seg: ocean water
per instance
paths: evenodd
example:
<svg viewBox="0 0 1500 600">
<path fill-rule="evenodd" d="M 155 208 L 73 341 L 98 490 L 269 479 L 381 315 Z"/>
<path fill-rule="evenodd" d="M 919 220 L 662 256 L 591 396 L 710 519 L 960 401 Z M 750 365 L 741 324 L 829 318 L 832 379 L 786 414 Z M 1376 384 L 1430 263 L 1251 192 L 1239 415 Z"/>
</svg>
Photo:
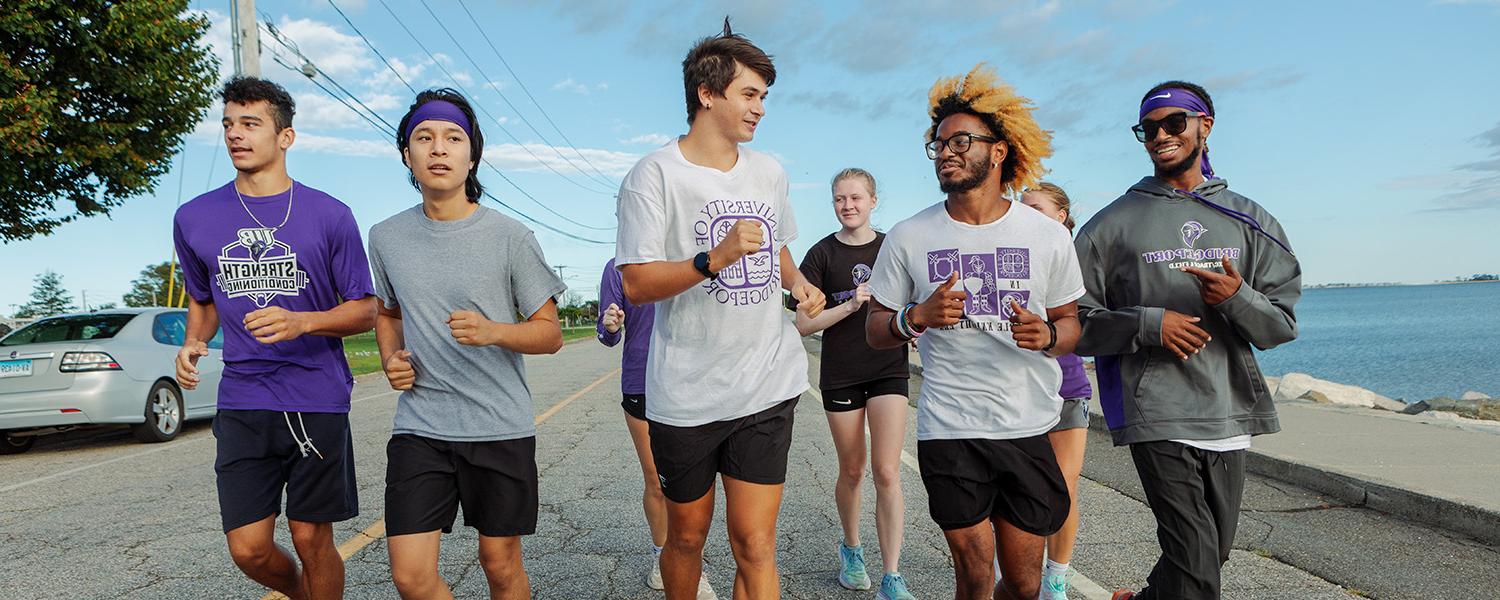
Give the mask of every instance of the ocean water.
<svg viewBox="0 0 1500 600">
<path fill-rule="evenodd" d="M 1296 307 L 1300 338 L 1257 356 L 1266 375 L 1300 372 L 1322 379 L 1366 388 L 1389 397 L 1414 402 L 1438 396 L 1457 397 L 1470 389 L 1500 398 L 1500 283 L 1321 289 L 1306 290 Z"/>
</svg>

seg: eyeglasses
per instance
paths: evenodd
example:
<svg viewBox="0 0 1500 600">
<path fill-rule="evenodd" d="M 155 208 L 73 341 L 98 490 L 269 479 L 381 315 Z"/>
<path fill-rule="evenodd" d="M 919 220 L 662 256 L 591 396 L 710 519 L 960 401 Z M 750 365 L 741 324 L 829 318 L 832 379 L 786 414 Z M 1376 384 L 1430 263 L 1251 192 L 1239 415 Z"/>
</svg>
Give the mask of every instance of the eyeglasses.
<svg viewBox="0 0 1500 600">
<path fill-rule="evenodd" d="M 1142 119 L 1138 124 L 1131 127 L 1138 141 L 1142 143 L 1156 138 L 1160 130 L 1164 130 L 1170 135 L 1177 135 L 1185 131 L 1188 118 L 1199 118 L 1208 116 L 1200 112 L 1189 112 L 1185 111 L 1169 115 L 1159 120 Z"/>
<path fill-rule="evenodd" d="M 964 154 L 971 146 L 973 141 L 996 143 L 1000 141 L 998 138 L 965 132 L 960 132 L 944 140 L 936 138 L 924 145 L 928 157 L 935 160 L 946 145 L 954 154 Z"/>
</svg>

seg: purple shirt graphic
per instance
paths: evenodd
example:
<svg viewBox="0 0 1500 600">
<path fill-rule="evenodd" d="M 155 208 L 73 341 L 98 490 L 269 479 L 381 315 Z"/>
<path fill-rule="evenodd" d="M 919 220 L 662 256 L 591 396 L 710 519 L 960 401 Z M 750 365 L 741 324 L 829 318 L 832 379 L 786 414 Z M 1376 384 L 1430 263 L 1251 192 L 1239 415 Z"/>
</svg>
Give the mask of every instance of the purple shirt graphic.
<svg viewBox="0 0 1500 600">
<path fill-rule="evenodd" d="M 600 286 L 599 309 L 601 313 L 612 303 L 618 305 L 625 314 L 625 326 L 623 334 L 625 343 L 622 360 L 622 394 L 646 394 L 645 371 L 655 312 L 654 305 L 636 306 L 624 298 L 622 278 L 615 266 L 615 262 L 612 258 L 605 266 Z M 596 325 L 599 340 L 607 346 L 612 347 L 619 343 L 622 336 L 620 332 L 610 333 L 604 328 L 602 318 Z"/>
<path fill-rule="evenodd" d="M 1062 372 L 1062 383 L 1059 395 L 1064 399 L 1083 398 L 1086 402 L 1092 395 L 1092 389 L 1085 371 L 1082 358 L 1074 354 L 1068 354 L 1057 358 L 1058 363 Z"/>
<path fill-rule="evenodd" d="M 174 219 L 174 240 L 183 270 L 186 290 L 197 302 L 213 301 L 224 337 L 223 353 L 224 369 L 219 390 L 218 408 L 340 413 L 349 412 L 352 378 L 340 338 L 309 335 L 270 345 L 258 343 L 242 324 L 246 314 L 272 305 L 296 312 L 331 310 L 345 300 L 356 300 L 373 295 L 373 286 L 360 231 L 348 206 L 324 193 L 295 182 L 290 192 L 267 197 L 244 196 L 242 205 L 232 182 L 182 205 Z"/>
</svg>

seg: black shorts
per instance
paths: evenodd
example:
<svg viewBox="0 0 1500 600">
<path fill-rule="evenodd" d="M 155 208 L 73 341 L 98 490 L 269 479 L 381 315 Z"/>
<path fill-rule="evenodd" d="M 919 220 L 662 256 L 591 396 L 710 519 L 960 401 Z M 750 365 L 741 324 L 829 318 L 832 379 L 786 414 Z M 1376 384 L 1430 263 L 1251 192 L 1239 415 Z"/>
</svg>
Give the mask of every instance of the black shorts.
<svg viewBox="0 0 1500 600">
<path fill-rule="evenodd" d="M 893 395 L 908 396 L 908 377 L 889 377 L 861 383 L 851 386 L 822 390 L 823 406 L 826 412 L 842 412 L 856 410 L 865 408 L 869 399 L 884 395 Z"/>
<path fill-rule="evenodd" d="M 797 397 L 754 414 L 731 420 L 713 422 L 697 426 L 683 427 L 670 426 L 653 421 L 649 422 L 650 440 L 654 461 L 664 494 L 672 502 L 685 503 L 699 499 L 713 487 L 716 473 L 751 483 L 772 485 L 784 483 Z"/>
<path fill-rule="evenodd" d="M 929 497 L 929 508 L 932 519 L 944 530 L 960 529 L 974 525 L 988 518 L 1001 518 L 1020 529 L 1039 536 L 1049 535 L 1059 530 L 1069 514 L 1070 502 L 1068 491 L 1048 438 L 1044 435 L 1008 440 L 971 439 L 918 441 L 918 459 L 921 476 Z"/>
<path fill-rule="evenodd" d="M 329 523 L 347 520 L 359 515 L 352 443 L 347 413 L 284 413 L 280 411 L 219 409 L 213 421 L 212 430 L 216 439 L 217 451 L 214 465 L 223 531 L 227 532 L 281 513 L 283 489 L 286 497 L 286 515 L 288 519 L 313 523 Z M 296 440 L 309 439 L 317 450 L 304 457 Z M 288 428 L 288 418 L 297 436 Z"/>
<path fill-rule="evenodd" d="M 534 534 L 538 518 L 538 473 L 535 461 L 535 437 L 479 442 L 453 442 L 399 433 L 389 440 L 385 498 L 387 536 L 414 534 L 440 530 L 450 534 L 459 506 L 463 508 L 464 524 L 489 537 L 506 537 Z"/>
<path fill-rule="evenodd" d="M 644 394 L 624 394 L 622 400 L 621 405 L 626 414 L 639 420 L 646 421 L 645 402 L 646 398 Z"/>
</svg>

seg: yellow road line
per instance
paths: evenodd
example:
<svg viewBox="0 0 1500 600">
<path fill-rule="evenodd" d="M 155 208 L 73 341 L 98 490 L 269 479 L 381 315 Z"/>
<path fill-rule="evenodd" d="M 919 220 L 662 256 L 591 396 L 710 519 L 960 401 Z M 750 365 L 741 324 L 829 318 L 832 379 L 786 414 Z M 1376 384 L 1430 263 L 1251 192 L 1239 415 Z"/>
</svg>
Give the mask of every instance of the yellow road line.
<svg viewBox="0 0 1500 600">
<path fill-rule="evenodd" d="M 385 537 L 386 527 L 383 514 L 379 519 L 351 538 L 340 544 L 337 549 L 344 562 L 371 544 Z M 540 425 L 573 401 L 589 392 L 621 372 L 622 368 L 617 368 L 603 375 L 590 384 L 552 406 L 535 418 L 535 424 Z M 261 600 L 288 600 L 285 596 L 277 592 L 271 592 L 264 596 Z"/>
</svg>

